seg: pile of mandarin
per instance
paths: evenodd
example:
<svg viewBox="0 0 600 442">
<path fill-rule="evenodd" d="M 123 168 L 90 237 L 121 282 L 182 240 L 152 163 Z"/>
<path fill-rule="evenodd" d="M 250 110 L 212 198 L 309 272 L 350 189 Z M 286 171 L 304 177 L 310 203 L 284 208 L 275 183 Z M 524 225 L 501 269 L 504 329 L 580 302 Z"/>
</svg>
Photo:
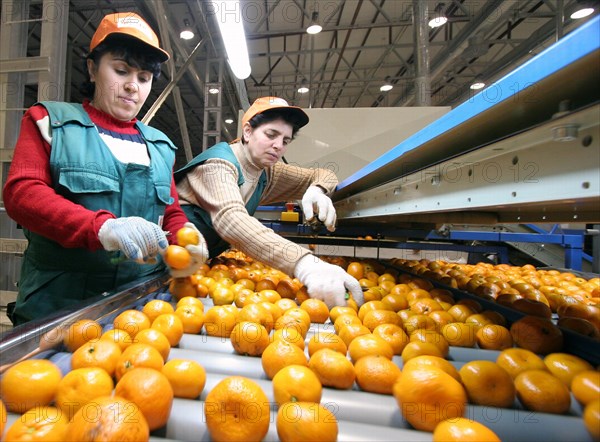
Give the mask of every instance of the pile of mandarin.
<svg viewBox="0 0 600 442">
<path fill-rule="evenodd" d="M 414 429 L 431 432 L 433 441 L 456 440 L 498 441 L 498 436 L 482 423 L 465 417 L 467 404 L 504 408 L 517 405 L 534 412 L 568 414 L 574 400 L 581 404 L 584 424 L 594 440 L 600 439 L 600 372 L 589 362 L 564 350 L 562 333 L 552 315 L 582 319 L 598 331 L 594 322 L 561 306 L 576 305 L 570 298 L 595 308 L 600 282 L 548 271 L 543 274 L 533 268 L 402 261 L 392 262 L 414 274 L 391 271 L 376 262 L 335 257 L 326 259 L 358 279 L 364 290 L 365 302 L 360 308 L 352 297 L 346 305 L 328 309 L 324 302 L 309 297 L 300 281 L 235 251 L 229 251 L 202 267 L 193 277 L 170 280 L 171 300 L 151 299 L 139 309 L 124 309 L 104 328 L 94 319 L 77 320 L 63 331 L 63 345 L 70 353 L 70 370 L 65 375 L 51 360 L 37 359 L 17 363 L 3 374 L 0 386 L 1 424 L 6 423 L 6 411 L 22 414 L 8 429 L 0 428 L 4 440 L 148 440 L 151 432 L 167 425 L 174 398 L 204 399 L 203 418 L 212 440 L 236 441 L 263 440 L 271 424 L 269 409 L 274 405 L 277 410 L 275 425 L 280 441 L 336 441 L 339 434 L 335 412 L 321 403 L 323 389 L 358 390 L 394 397 L 404 420 Z M 205 393 L 206 371 L 198 362 L 168 357 L 185 334 L 201 334 L 229 339 L 236 354 L 259 358 L 272 388 L 273 405 L 258 382 L 243 376 L 228 376 Z M 551 311 L 519 309 L 524 317 L 510 324 L 497 311 L 484 309 L 474 296 L 457 300 L 450 290 L 435 288 L 426 278 L 433 279 L 500 303 L 505 295 L 515 295 L 511 304 L 523 299 L 543 303 Z M 447 357 L 454 346 L 497 351 L 497 360 L 471 360 L 458 368 Z M 236 415 L 226 410 L 247 406 L 256 410 L 251 416 Z M 332 324 L 309 333 L 312 324 Z M 562 303 L 553 294 L 567 298 Z"/>
</svg>

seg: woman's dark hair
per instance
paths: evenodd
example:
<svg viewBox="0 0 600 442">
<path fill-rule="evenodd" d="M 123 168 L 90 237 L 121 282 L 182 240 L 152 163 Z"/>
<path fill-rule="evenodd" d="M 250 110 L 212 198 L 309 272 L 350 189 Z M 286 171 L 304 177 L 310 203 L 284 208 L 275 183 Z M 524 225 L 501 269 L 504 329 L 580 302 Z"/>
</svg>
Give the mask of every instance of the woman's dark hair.
<svg viewBox="0 0 600 442">
<path fill-rule="evenodd" d="M 280 109 L 274 109 L 268 110 L 256 115 L 248 121 L 251 127 L 254 129 L 262 125 L 278 119 L 282 119 L 288 124 L 292 125 L 292 139 L 294 139 L 299 129 L 303 126 L 304 122 L 294 111 L 290 111 L 284 108 Z M 245 144 L 246 142 L 242 135 L 242 140 Z"/>
<path fill-rule="evenodd" d="M 92 60 L 96 66 L 99 64 L 100 60 L 105 54 L 110 53 L 114 56 L 122 57 L 125 62 L 133 67 L 151 72 L 154 80 L 159 78 L 162 64 L 159 56 L 150 51 L 146 45 L 142 44 L 137 39 L 124 35 L 116 35 L 108 37 L 101 43 L 88 55 L 84 61 L 84 71 L 87 78 L 81 87 L 81 91 L 86 98 L 91 99 L 94 97 L 95 89 L 95 83 L 91 82 L 87 66 L 87 59 Z"/>
</svg>

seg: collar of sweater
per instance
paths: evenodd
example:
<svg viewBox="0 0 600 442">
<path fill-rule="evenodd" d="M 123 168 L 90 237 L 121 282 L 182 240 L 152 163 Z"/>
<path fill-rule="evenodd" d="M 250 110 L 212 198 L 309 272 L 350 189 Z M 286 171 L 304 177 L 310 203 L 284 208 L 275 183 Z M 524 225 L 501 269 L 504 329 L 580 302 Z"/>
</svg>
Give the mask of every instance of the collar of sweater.
<svg viewBox="0 0 600 442">
<path fill-rule="evenodd" d="M 256 182 L 258 181 L 264 169 L 253 162 L 247 148 L 240 142 L 231 144 L 231 147 L 240 164 L 244 178 L 249 181 Z"/>
</svg>

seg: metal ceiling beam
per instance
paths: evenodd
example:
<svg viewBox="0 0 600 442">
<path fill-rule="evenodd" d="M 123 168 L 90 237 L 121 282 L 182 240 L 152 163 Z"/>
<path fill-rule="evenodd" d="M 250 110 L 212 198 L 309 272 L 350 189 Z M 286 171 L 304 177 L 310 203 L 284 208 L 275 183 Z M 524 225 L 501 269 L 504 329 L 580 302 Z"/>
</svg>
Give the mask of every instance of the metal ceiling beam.
<svg viewBox="0 0 600 442">
<path fill-rule="evenodd" d="M 512 51 L 488 67 L 481 75 L 485 78 L 491 78 L 528 55 L 543 42 L 551 38 L 555 32 L 555 22 L 551 21 L 539 28 L 531 35 L 529 39 L 524 42 Z M 452 103 L 470 93 L 466 85 L 454 94 L 449 96 L 443 103 Z"/>
<path fill-rule="evenodd" d="M 347 46 L 351 33 L 351 31 L 347 31 L 345 37 L 344 41 L 342 44 L 342 49 L 338 58 L 335 65 L 334 71 L 331 77 L 332 79 L 335 78 L 337 71 L 345 50 Z M 351 25 L 354 25 L 357 19 L 358 19 L 358 15 L 363 4 L 363 0 L 359 0 L 351 20 Z M 324 107 L 325 102 L 330 91 L 330 86 L 328 86 L 322 99 L 321 106 L 319 107 Z"/>
<path fill-rule="evenodd" d="M 364 23 L 348 25 L 334 26 L 329 26 L 321 32 L 333 33 L 331 32 L 350 31 L 369 29 L 410 26 L 412 22 L 409 20 L 394 20 L 396 21 L 368 24 L 370 23 Z M 264 31 L 257 33 L 247 35 L 247 40 L 259 40 L 286 36 L 287 37 L 298 35 L 302 35 L 307 32 L 303 29 L 299 29 L 297 30 L 282 30 Z"/>
<path fill-rule="evenodd" d="M 429 68 L 429 27 L 427 23 L 429 15 L 427 3 L 422 0 L 413 0 L 413 27 L 415 62 L 415 98 L 417 106 L 430 106 L 431 102 L 431 80 Z"/>
<path fill-rule="evenodd" d="M 178 124 L 180 131 L 184 150 L 187 161 L 191 161 L 193 157 L 191 145 L 188 131 L 186 118 L 179 88 L 175 85 L 172 89 L 172 93 L 177 117 Z M 159 30 L 164 49 L 171 54 L 172 52 L 170 33 L 168 31 L 168 19 L 164 7 L 163 0 L 158 0 L 153 2 L 159 27 Z M 169 73 L 171 78 L 175 78 L 176 69 L 174 59 L 172 56 L 167 62 Z"/>
<path fill-rule="evenodd" d="M 185 62 L 175 74 L 173 78 L 163 90 L 158 98 L 153 104 L 141 120 L 143 123 L 148 124 L 162 105 L 177 83 L 182 77 L 194 59 L 194 57 L 199 50 L 204 46 L 205 40 L 200 40 L 196 46 L 192 51 Z"/>
<path fill-rule="evenodd" d="M 481 10 L 457 36 L 448 43 L 447 49 L 441 51 L 430 63 L 431 70 L 430 75 L 432 82 L 441 75 L 442 75 L 449 65 L 453 63 L 462 53 L 467 46 L 469 38 L 474 35 L 485 25 L 486 28 L 491 26 L 490 17 L 494 17 L 504 0 L 489 0 L 484 2 L 485 6 Z M 392 103 L 392 107 L 399 106 L 410 106 L 414 104 L 415 96 L 413 93 L 408 93 Z M 505 20 L 507 16 L 512 16 L 513 12 L 510 8 L 506 8 L 504 13 L 495 20 L 494 23 L 500 20 Z"/>
</svg>

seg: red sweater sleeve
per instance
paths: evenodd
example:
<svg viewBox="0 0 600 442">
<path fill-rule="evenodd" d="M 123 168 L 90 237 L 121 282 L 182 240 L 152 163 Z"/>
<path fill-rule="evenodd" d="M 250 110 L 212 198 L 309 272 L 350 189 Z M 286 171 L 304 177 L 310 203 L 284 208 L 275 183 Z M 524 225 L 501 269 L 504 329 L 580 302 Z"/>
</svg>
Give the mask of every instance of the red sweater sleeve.
<svg viewBox="0 0 600 442">
<path fill-rule="evenodd" d="M 57 194 L 52 186 L 49 162 L 50 158 L 50 145 L 43 138 L 36 122 L 47 116 L 47 111 L 41 106 L 35 106 L 26 112 L 22 120 L 20 134 L 16 144 L 13 158 L 3 192 L 3 198 L 6 210 L 9 216 L 23 227 L 57 242 L 64 247 L 71 248 L 79 247 L 95 250 L 102 247 L 97 237 L 97 233 L 101 225 L 109 218 L 116 218 L 113 214 L 107 211 L 92 211 Z"/>
<path fill-rule="evenodd" d="M 173 244 L 177 244 L 176 237 L 176 233 L 188 220 L 185 214 L 181 208 L 179 202 L 178 194 L 176 190 L 174 179 L 172 179 L 171 186 L 171 195 L 174 199 L 174 203 L 166 207 L 163 225 L 163 230 L 167 231 L 172 234 L 168 237 L 169 243 Z"/>
<path fill-rule="evenodd" d="M 7 214 L 19 224 L 25 228 L 57 242 L 64 247 L 71 248 L 79 247 L 94 250 L 103 248 L 97 237 L 98 230 L 107 219 L 116 217 L 111 212 L 103 210 L 95 212 L 71 201 L 56 193 L 53 187 L 49 164 L 51 147 L 41 134 L 36 122 L 49 115 L 43 106 L 35 106 L 28 110 L 22 120 L 20 134 L 16 145 L 12 162 L 3 191 L 3 198 Z M 174 204 L 167 206 L 164 218 L 163 229 L 174 233 L 188 221 L 179 204 L 174 181 L 171 182 L 171 195 L 175 200 Z M 174 234 L 169 237 L 170 242 L 176 241 Z"/>
</svg>

